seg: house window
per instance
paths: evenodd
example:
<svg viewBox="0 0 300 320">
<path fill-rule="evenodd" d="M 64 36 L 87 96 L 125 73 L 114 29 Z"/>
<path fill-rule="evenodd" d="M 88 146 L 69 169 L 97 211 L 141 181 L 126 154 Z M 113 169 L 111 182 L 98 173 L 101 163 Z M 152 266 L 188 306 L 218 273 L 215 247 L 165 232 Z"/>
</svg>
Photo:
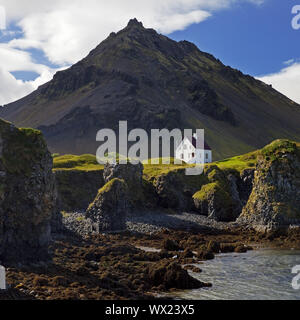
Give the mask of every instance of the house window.
<svg viewBox="0 0 300 320">
<path fill-rule="evenodd" d="M 206 160 L 208 160 L 209 156 L 207 152 L 206 155 Z"/>
<path fill-rule="evenodd" d="M 192 153 L 192 157 L 194 158 L 195 157 L 195 153 Z"/>
<path fill-rule="evenodd" d="M 186 150 L 187 149 L 187 145 L 183 145 L 183 149 Z"/>
<path fill-rule="evenodd" d="M 181 154 L 181 159 L 184 159 L 184 154 Z"/>
</svg>

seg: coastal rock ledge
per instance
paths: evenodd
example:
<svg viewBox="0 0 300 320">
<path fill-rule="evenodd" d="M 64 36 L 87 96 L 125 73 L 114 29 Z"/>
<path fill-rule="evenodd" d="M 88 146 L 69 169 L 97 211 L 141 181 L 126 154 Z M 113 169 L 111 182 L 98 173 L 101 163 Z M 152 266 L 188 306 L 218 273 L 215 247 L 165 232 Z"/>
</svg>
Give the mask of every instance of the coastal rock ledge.
<svg viewBox="0 0 300 320">
<path fill-rule="evenodd" d="M 19 129 L 7 122 L 0 120 L 0 263 L 6 265 L 38 261 L 48 259 L 48 249 L 51 238 L 51 221 L 56 212 L 56 194 L 55 181 L 52 171 L 52 158 L 40 131 L 29 129 Z"/>
<path fill-rule="evenodd" d="M 300 223 L 300 151 L 296 144 L 287 140 L 278 140 L 262 149 L 261 153 L 258 159 L 252 192 L 246 205 L 243 209 L 242 213 L 238 219 L 239 222 L 246 223 L 250 225 L 258 231 L 265 232 L 271 232 L 280 230 Z"/>
</svg>

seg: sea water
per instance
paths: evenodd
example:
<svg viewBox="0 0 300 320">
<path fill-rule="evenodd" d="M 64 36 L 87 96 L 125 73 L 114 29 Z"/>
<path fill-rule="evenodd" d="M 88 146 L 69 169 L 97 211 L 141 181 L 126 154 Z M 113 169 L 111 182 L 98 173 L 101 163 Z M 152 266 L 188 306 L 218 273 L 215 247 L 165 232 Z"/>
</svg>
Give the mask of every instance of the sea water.
<svg viewBox="0 0 300 320">
<path fill-rule="evenodd" d="M 181 299 L 204 299 L 209 300 L 213 299 L 224 300 L 300 300 L 300 290 L 295 290 L 292 285 L 292 280 L 297 275 L 292 273 L 293 266 L 300 265 L 300 251 L 292 250 L 285 250 L 261 249 L 250 251 L 244 254 L 238 254 L 234 253 L 217 255 L 214 260 L 206 261 L 202 264 L 196 265 L 203 270 L 202 273 L 189 273 L 194 277 L 202 281 L 212 283 L 212 288 L 203 288 L 195 290 L 188 290 L 183 292 L 172 294 L 173 297 Z"/>
</svg>

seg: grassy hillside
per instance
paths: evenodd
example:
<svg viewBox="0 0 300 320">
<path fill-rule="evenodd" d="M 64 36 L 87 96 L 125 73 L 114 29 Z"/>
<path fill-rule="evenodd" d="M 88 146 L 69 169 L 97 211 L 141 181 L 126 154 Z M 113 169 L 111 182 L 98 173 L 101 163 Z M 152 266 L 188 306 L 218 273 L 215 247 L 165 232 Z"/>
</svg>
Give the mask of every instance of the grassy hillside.
<svg viewBox="0 0 300 320">
<path fill-rule="evenodd" d="M 97 161 L 95 156 L 90 154 L 86 154 L 84 155 L 77 156 L 75 155 L 71 155 L 55 156 L 53 160 L 53 166 L 55 171 L 57 170 L 61 171 L 66 170 L 92 171 L 99 170 L 103 170 L 104 166 L 99 164 Z"/>
<path fill-rule="evenodd" d="M 243 155 L 237 156 L 207 164 L 204 166 L 207 168 L 218 165 L 219 169 L 226 171 L 229 170 L 234 170 L 238 172 L 241 172 L 246 169 L 255 168 L 257 161 L 259 155 L 276 159 L 277 152 L 279 149 L 281 153 L 285 151 L 290 151 L 296 143 L 297 148 L 300 148 L 300 143 L 282 139 L 274 141 L 263 148 Z M 98 164 L 95 156 L 90 154 L 86 154 L 81 156 L 71 155 L 55 156 L 53 160 L 54 164 L 54 170 L 77 170 L 88 171 L 103 170 L 103 164 Z M 163 164 L 164 159 L 160 159 L 159 164 L 150 164 L 150 160 L 143 161 L 144 169 L 144 175 L 145 179 L 150 180 L 164 174 L 166 174 L 172 171 L 181 170 L 192 167 L 194 166 L 185 163 L 181 164 L 174 164 L 174 158 L 170 158 L 170 164 Z"/>
</svg>

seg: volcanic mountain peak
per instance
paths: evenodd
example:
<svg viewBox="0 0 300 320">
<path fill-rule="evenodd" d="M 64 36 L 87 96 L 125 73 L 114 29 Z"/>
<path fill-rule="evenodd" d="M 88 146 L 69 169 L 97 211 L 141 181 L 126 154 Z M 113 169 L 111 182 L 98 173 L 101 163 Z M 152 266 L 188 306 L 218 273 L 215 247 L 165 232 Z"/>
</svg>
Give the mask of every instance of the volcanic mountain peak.
<svg viewBox="0 0 300 320">
<path fill-rule="evenodd" d="M 206 129 L 206 140 L 211 146 L 217 158 L 225 157 L 243 153 L 259 148 L 277 138 L 286 138 L 300 141 L 300 110 L 299 106 L 264 83 L 224 65 L 210 54 L 202 52 L 193 44 L 187 41 L 177 42 L 151 29 L 144 28 L 142 22 L 132 19 L 125 28 L 117 33 L 113 33 L 101 43 L 84 59 L 66 70 L 57 73 L 52 80 L 28 96 L 7 106 L 0 111 L 0 116 L 15 123 L 19 126 L 34 127 L 42 130 L 52 151 L 62 153 L 95 153 L 97 146 L 95 139 L 97 131 L 102 128 L 117 128 L 119 120 L 128 120 L 128 128 L 143 128 L 147 130 L 159 128 L 202 128 Z"/>
<path fill-rule="evenodd" d="M 143 25 L 143 23 L 139 21 L 135 18 L 131 19 L 130 19 L 127 25 L 128 29 L 130 27 L 140 27 L 144 28 Z"/>
</svg>

